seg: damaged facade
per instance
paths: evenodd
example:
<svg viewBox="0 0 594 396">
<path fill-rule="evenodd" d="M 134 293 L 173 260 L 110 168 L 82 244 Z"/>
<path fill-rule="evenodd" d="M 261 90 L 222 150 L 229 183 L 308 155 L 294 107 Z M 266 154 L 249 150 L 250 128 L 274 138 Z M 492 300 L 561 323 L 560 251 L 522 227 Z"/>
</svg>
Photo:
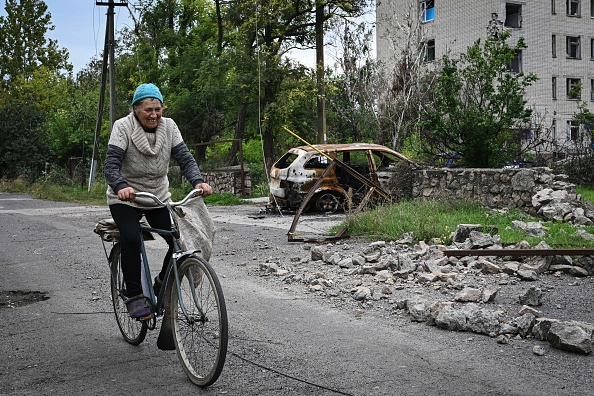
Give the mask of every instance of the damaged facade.
<svg viewBox="0 0 594 396">
<path fill-rule="evenodd" d="M 590 146 L 590 126 L 581 125 L 572 119 L 580 103 L 584 102 L 590 111 L 594 111 L 594 78 L 592 62 L 594 58 L 594 2 L 581 0 L 531 1 L 482 0 L 470 2 L 462 2 L 438 0 L 391 0 L 376 2 L 376 35 L 377 57 L 390 73 L 399 56 L 408 44 L 409 37 L 416 37 L 416 43 L 424 48 L 425 63 L 429 68 L 445 54 L 454 57 L 462 53 L 478 39 L 484 40 L 488 35 L 496 35 L 502 28 L 511 31 L 512 35 L 509 42 L 515 44 L 520 36 L 526 40 L 527 48 L 519 52 L 510 66 L 510 72 L 533 72 L 540 79 L 526 89 L 525 100 L 542 118 L 542 124 L 547 131 L 549 145 L 547 149 L 551 154 L 570 153 L 583 145 Z M 573 88 L 579 85 L 582 91 L 579 96 Z M 419 30 L 411 35 L 410 29 Z"/>
</svg>

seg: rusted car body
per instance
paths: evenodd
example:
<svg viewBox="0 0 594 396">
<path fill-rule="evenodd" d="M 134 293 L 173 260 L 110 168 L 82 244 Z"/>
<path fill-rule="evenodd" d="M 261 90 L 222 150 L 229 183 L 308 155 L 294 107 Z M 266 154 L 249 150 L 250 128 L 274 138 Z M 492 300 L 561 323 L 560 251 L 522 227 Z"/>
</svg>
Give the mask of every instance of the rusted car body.
<svg viewBox="0 0 594 396">
<path fill-rule="evenodd" d="M 296 147 L 289 150 L 272 166 L 270 173 L 271 180 L 270 185 L 269 208 L 280 210 L 297 210 L 312 187 L 332 161 L 336 158 L 379 187 L 396 195 L 402 195 L 402 188 L 395 187 L 402 178 L 402 170 L 410 167 L 414 163 L 403 155 L 384 146 L 373 144 L 356 143 L 352 144 L 328 144 Z M 304 210 L 331 212 L 343 209 L 348 205 L 356 204 L 364 196 L 365 184 L 359 178 L 343 166 L 336 166 L 333 171 L 328 173 L 319 185 Z"/>
</svg>

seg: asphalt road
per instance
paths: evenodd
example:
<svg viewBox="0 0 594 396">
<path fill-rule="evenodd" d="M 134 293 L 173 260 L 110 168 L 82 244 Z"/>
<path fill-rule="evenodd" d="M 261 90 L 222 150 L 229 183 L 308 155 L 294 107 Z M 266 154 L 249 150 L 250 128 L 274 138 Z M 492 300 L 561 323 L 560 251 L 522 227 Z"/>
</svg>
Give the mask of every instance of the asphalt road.
<svg viewBox="0 0 594 396">
<path fill-rule="evenodd" d="M 187 380 L 174 352 L 159 351 L 156 346 L 157 331 L 150 332 L 144 343 L 136 347 L 126 344 L 121 337 L 111 310 L 106 259 L 100 239 L 92 230 L 96 221 L 109 216 L 109 209 L 36 200 L 22 195 L 0 193 L 0 295 L 7 296 L 11 292 L 41 292 L 30 297 L 46 297 L 35 303 L 0 305 L 0 395 L 160 395 L 168 393 L 179 395 L 489 395 L 590 395 L 594 386 L 594 357 L 558 351 L 542 356 L 533 355 L 531 343 L 519 341 L 509 345 L 499 345 L 489 337 L 441 330 L 401 318 L 385 317 L 338 306 L 257 275 L 253 269 L 274 257 L 305 255 L 302 243 L 288 243 L 286 234 L 293 218 L 259 214 L 259 204 L 238 207 L 210 208 L 218 231 L 212 261 L 222 282 L 228 307 L 230 338 L 227 363 L 218 382 L 208 389 L 197 388 Z M 337 217 L 310 218 L 311 229 L 319 230 L 336 222 Z M 163 243 L 155 240 L 150 257 L 158 257 L 165 252 Z"/>
</svg>

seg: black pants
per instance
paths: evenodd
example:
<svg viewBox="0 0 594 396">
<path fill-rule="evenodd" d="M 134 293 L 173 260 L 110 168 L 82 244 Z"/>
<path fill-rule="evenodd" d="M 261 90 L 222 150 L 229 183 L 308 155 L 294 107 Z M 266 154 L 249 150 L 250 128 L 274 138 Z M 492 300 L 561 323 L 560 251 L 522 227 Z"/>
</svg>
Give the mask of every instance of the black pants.
<svg viewBox="0 0 594 396">
<path fill-rule="evenodd" d="M 126 287 L 126 296 L 131 297 L 142 294 L 141 275 L 141 245 L 139 225 L 139 221 L 143 214 L 152 228 L 167 230 L 171 229 L 171 220 L 169 212 L 167 208 L 145 209 L 136 208 L 125 204 L 115 204 L 109 206 L 112 216 L 118 227 L 120 234 L 121 256 L 121 265 Z M 163 236 L 169 247 L 168 251 L 164 259 L 159 278 L 163 280 L 173 252 L 173 237 L 170 235 Z"/>
</svg>

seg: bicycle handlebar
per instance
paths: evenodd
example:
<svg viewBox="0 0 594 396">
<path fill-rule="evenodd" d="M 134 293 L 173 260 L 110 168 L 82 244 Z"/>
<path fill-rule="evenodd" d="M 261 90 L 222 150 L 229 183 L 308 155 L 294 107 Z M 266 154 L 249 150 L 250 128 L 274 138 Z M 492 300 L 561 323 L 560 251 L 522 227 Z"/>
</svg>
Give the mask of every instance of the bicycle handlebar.
<svg viewBox="0 0 594 396">
<path fill-rule="evenodd" d="M 189 200 L 197 197 L 203 195 L 203 189 L 195 189 L 188 193 L 182 200 L 175 202 L 170 202 L 166 204 L 153 194 L 148 192 L 136 192 L 135 195 L 137 197 L 151 198 L 154 202 L 160 206 L 164 206 L 169 205 L 170 207 L 174 207 L 179 206 L 185 204 Z"/>
</svg>

